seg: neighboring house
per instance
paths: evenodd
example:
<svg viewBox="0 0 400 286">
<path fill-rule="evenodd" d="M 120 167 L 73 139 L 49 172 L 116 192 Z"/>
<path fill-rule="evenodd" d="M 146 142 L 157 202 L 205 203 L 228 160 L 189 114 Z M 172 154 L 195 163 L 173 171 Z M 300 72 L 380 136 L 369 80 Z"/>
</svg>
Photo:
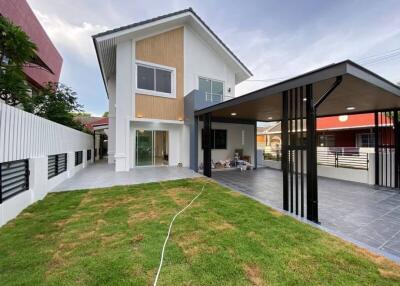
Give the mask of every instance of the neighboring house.
<svg viewBox="0 0 400 286">
<path fill-rule="evenodd" d="M 109 101 L 108 161 L 115 164 L 115 171 L 126 171 L 135 166 L 160 165 L 178 166 L 201 165 L 202 159 L 201 139 L 195 143 L 193 137 L 193 106 L 201 103 L 203 107 L 213 105 L 235 97 L 235 86 L 250 77 L 251 73 L 191 8 L 112 30 L 92 36 Z M 233 159 L 236 151 L 240 151 L 250 160 L 254 160 L 255 125 L 220 123 L 213 123 L 213 160 Z M 198 147 L 197 160 L 193 158 Z M 201 135 L 201 122 L 197 132 Z"/>
<path fill-rule="evenodd" d="M 108 121 L 109 121 L 108 117 L 81 116 L 78 116 L 74 118 L 85 126 L 84 127 L 88 130 L 91 131 L 95 139 L 94 158 L 95 160 L 99 160 L 107 157 L 108 141 Z"/>
<path fill-rule="evenodd" d="M 26 1 L 24 0 L 13 1 L 7 0 L 0 0 L 0 15 L 7 18 L 14 24 L 21 27 L 24 31 L 37 46 L 37 56 L 34 60 L 34 64 L 24 67 L 24 72 L 31 89 L 33 95 L 41 89 L 48 82 L 58 82 L 59 80 L 63 59 L 48 36 Z"/>
<path fill-rule="evenodd" d="M 322 117 L 317 119 L 317 146 L 322 147 L 340 147 L 363 148 L 373 148 L 375 143 L 375 137 L 374 133 L 375 119 L 373 113 L 367 113 L 365 114 L 345 115 L 329 117 Z M 280 123 L 278 123 L 265 130 L 259 130 L 257 135 L 258 147 L 260 149 L 266 149 L 264 148 L 275 150 L 280 148 L 281 135 L 281 128 Z M 393 144 L 394 140 L 394 135 L 388 126 L 387 130 L 382 132 L 383 140 L 384 144 Z M 391 119 L 387 118 L 387 124 L 389 125 Z"/>
</svg>

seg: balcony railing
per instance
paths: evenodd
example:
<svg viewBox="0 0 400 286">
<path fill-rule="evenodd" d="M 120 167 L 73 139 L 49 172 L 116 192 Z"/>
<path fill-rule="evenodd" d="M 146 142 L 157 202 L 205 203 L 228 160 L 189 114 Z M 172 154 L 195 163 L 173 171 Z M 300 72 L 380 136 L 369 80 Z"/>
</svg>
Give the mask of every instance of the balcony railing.
<svg viewBox="0 0 400 286">
<path fill-rule="evenodd" d="M 234 98 L 235 97 L 223 95 L 219 94 L 211 93 L 206 92 L 205 95 L 206 102 L 210 102 L 215 104 L 223 102 Z"/>
</svg>

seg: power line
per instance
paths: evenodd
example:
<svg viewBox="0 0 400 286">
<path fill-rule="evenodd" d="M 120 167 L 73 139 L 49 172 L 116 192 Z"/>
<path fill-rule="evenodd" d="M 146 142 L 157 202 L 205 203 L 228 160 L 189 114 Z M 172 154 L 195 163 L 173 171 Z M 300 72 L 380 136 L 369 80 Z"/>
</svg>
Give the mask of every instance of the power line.
<svg viewBox="0 0 400 286">
<path fill-rule="evenodd" d="M 380 54 L 377 54 L 359 58 L 355 59 L 358 63 L 364 66 L 369 66 L 376 65 L 376 64 L 388 62 L 389 60 L 394 59 L 400 57 L 400 48 L 395 48 L 397 49 L 390 50 Z M 289 78 L 291 76 L 288 76 L 284 77 L 273 78 L 261 79 L 250 79 L 244 81 L 251 82 L 269 82 L 273 81 L 282 80 Z"/>
</svg>

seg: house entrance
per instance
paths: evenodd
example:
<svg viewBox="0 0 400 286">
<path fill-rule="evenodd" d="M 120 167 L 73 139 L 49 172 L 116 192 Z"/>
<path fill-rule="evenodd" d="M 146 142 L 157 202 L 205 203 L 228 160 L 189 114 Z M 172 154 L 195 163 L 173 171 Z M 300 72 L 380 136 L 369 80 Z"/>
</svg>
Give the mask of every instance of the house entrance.
<svg viewBox="0 0 400 286">
<path fill-rule="evenodd" d="M 150 166 L 154 165 L 158 166 L 163 165 L 168 165 L 169 157 L 168 135 L 168 131 L 150 130 L 136 130 L 136 166 Z"/>
</svg>

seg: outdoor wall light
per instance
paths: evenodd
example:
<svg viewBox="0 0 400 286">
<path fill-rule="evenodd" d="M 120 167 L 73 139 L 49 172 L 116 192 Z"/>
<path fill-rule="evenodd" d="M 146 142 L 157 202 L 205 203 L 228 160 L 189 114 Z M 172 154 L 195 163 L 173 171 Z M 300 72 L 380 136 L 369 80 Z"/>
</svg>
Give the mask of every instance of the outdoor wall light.
<svg viewBox="0 0 400 286">
<path fill-rule="evenodd" d="M 236 116 L 238 114 L 234 112 L 233 113 L 232 111 L 231 116 Z"/>
<path fill-rule="evenodd" d="M 273 119 L 273 117 L 269 117 L 266 119 L 271 120 Z"/>
<path fill-rule="evenodd" d="M 138 119 L 139 118 L 142 118 L 144 116 L 141 114 L 137 114 Z"/>
<path fill-rule="evenodd" d="M 345 108 L 349 111 L 357 109 L 356 108 L 352 106 L 349 106 Z"/>
</svg>

